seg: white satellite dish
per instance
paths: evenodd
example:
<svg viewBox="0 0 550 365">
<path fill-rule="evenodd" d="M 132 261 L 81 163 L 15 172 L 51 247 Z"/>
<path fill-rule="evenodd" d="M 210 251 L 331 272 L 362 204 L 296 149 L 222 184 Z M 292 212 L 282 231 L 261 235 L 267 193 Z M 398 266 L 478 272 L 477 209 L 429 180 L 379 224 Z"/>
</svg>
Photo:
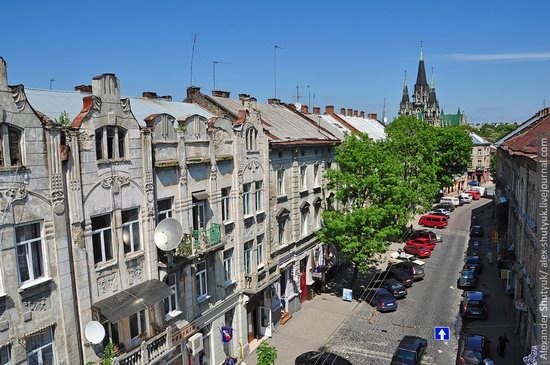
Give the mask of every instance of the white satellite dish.
<svg viewBox="0 0 550 365">
<path fill-rule="evenodd" d="M 169 251 L 173 250 L 178 247 L 183 238 L 183 229 L 180 223 L 177 219 L 171 218 L 165 218 L 158 224 L 155 230 L 154 235 L 154 241 L 157 247 L 161 250 L 165 251 Z"/>
<path fill-rule="evenodd" d="M 98 344 L 102 342 L 105 336 L 105 330 L 103 326 L 99 322 L 95 321 L 90 321 L 92 322 L 87 323 L 85 327 L 85 337 L 87 341 L 93 344 Z"/>
<path fill-rule="evenodd" d="M 296 103 L 295 104 L 296 111 L 300 112 L 302 107 L 302 104 L 298 102 Z"/>
</svg>

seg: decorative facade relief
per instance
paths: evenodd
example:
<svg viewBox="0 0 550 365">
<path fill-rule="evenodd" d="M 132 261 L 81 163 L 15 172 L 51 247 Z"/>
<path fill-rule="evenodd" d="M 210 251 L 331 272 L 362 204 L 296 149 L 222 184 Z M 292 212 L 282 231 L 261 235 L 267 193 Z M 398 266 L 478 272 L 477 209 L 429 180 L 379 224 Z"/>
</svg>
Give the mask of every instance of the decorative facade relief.
<svg viewBox="0 0 550 365">
<path fill-rule="evenodd" d="M 130 99 L 128 98 L 124 99 L 121 99 L 121 104 L 123 113 L 127 115 L 131 113 Z"/>
<path fill-rule="evenodd" d="M 73 224 L 71 227 L 71 234 L 72 240 L 77 247 L 81 249 L 85 249 L 85 243 L 84 230 L 80 224 Z"/>
<path fill-rule="evenodd" d="M 79 145 L 81 150 L 86 151 L 92 150 L 92 149 L 94 145 L 94 135 L 83 131 L 78 134 L 78 139 Z"/>
<path fill-rule="evenodd" d="M 95 95 L 93 95 L 93 109 L 94 113 L 99 113 L 101 110 L 101 105 L 102 103 L 101 98 Z"/>
<path fill-rule="evenodd" d="M 128 262 L 128 268 L 127 266 L 128 274 L 128 285 L 132 285 L 137 282 L 141 282 L 143 279 L 143 260 L 139 259 L 138 259 Z"/>
<path fill-rule="evenodd" d="M 20 187 L 16 187 L 10 188 L 4 191 L 3 196 L 11 199 L 11 201 L 20 200 L 22 200 L 26 198 L 28 193 L 25 186 L 18 186 Z"/>
<path fill-rule="evenodd" d="M 32 312 L 42 312 L 46 311 L 47 307 L 47 297 L 43 295 L 37 295 L 27 299 L 22 302 L 25 307 L 26 308 Z"/>
<path fill-rule="evenodd" d="M 103 296 L 109 294 L 118 290 L 118 285 L 117 287 L 116 279 L 117 273 L 114 271 L 106 271 L 105 274 L 97 278 L 97 284 L 98 296 Z"/>
<path fill-rule="evenodd" d="M 106 189 L 112 188 L 113 193 L 119 193 L 121 187 L 129 184 L 130 180 L 128 176 L 117 175 L 113 175 L 103 179 L 101 182 L 101 186 Z"/>
<path fill-rule="evenodd" d="M 24 91 L 24 86 L 22 85 L 18 85 L 16 86 L 10 87 L 10 91 L 13 98 L 15 104 L 18 110 L 21 111 L 24 109 L 26 102 L 26 97 Z"/>
<path fill-rule="evenodd" d="M 51 176 L 51 183 L 50 192 L 52 204 L 55 213 L 59 215 L 63 213 L 65 209 L 65 204 L 63 188 L 62 183 L 62 179 L 60 174 L 55 174 Z"/>
</svg>

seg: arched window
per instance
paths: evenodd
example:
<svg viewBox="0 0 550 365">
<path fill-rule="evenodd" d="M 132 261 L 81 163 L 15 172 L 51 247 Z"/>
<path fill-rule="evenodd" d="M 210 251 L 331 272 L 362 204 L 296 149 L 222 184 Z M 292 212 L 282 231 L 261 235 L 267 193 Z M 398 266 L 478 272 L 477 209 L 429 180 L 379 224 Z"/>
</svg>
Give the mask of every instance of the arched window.
<svg viewBox="0 0 550 365">
<path fill-rule="evenodd" d="M 127 133 L 124 128 L 116 126 L 107 126 L 96 129 L 95 133 L 96 155 L 97 160 L 122 159 L 126 157 L 126 137 Z"/>
<path fill-rule="evenodd" d="M 17 166 L 23 164 L 22 151 L 22 130 L 14 126 L 5 124 L 0 126 L 0 167 Z M 3 147 L 7 145 L 7 149 Z"/>
<path fill-rule="evenodd" d="M 245 136 L 246 140 L 246 146 L 247 150 L 257 150 L 257 137 L 258 133 L 256 129 L 250 127 L 247 131 Z"/>
</svg>

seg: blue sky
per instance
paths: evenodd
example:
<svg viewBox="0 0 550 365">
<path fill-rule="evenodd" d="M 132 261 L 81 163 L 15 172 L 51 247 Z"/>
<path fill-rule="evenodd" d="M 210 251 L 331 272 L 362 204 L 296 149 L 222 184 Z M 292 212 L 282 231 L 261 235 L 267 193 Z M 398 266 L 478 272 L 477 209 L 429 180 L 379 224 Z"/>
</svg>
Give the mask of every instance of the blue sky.
<svg viewBox="0 0 550 365">
<path fill-rule="evenodd" d="M 547 25 L 550 2 L 546 0 L 512 1 L 493 0 L 437 1 L 245 1 L 196 1 L 170 0 L 148 1 L 26 1 L 4 0 L 2 4 L 3 22 L 0 38 L 0 55 L 7 60 L 10 84 L 23 83 L 28 87 L 48 88 L 50 79 L 55 78 L 54 89 L 70 90 L 75 84 L 90 83 L 93 76 L 106 72 L 115 72 L 120 79 L 123 95 L 139 95 L 145 90 L 182 99 L 190 82 L 190 59 L 193 34 L 197 33 L 193 83 L 209 93 L 212 88 L 212 61 L 229 62 L 217 66 L 217 87 L 229 91 L 236 97 L 238 93 L 249 93 L 262 101 L 273 96 L 273 46 L 278 44 L 278 97 L 286 101 L 294 101 L 297 86 L 309 85 L 317 106 L 332 105 L 382 114 L 384 96 L 387 101 L 387 113 L 390 120 L 396 115 L 401 96 L 404 71 L 408 70 L 410 90 L 416 77 L 420 39 L 424 42 L 427 73 L 434 66 L 439 102 L 446 113 L 455 112 L 458 107 L 466 111 L 469 121 L 523 121 L 542 107 L 545 96 L 550 106 L 550 32 Z"/>
</svg>

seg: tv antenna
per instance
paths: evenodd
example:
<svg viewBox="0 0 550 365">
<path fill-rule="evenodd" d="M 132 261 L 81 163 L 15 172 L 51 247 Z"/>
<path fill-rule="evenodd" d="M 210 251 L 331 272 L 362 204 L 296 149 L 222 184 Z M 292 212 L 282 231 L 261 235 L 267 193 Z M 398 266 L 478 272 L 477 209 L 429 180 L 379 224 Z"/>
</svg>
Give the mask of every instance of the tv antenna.
<svg viewBox="0 0 550 365">
<path fill-rule="evenodd" d="M 49 80 L 49 89 L 52 90 L 53 82 L 57 81 L 56 80 L 52 78 Z"/>
<path fill-rule="evenodd" d="M 277 49 L 283 49 L 283 48 L 277 45 L 274 45 L 274 97 L 277 98 Z"/>
<path fill-rule="evenodd" d="M 386 97 L 384 97 L 383 110 L 383 116 L 382 120 L 385 125 L 386 123 Z"/>
<path fill-rule="evenodd" d="M 229 64 L 228 62 L 218 61 L 213 61 L 213 90 L 216 90 L 216 65 L 219 64 Z"/>
<path fill-rule="evenodd" d="M 190 86 L 193 86 L 193 65 L 194 59 L 195 47 L 197 35 L 196 33 L 193 33 L 192 53 L 191 55 L 190 74 Z"/>
</svg>

